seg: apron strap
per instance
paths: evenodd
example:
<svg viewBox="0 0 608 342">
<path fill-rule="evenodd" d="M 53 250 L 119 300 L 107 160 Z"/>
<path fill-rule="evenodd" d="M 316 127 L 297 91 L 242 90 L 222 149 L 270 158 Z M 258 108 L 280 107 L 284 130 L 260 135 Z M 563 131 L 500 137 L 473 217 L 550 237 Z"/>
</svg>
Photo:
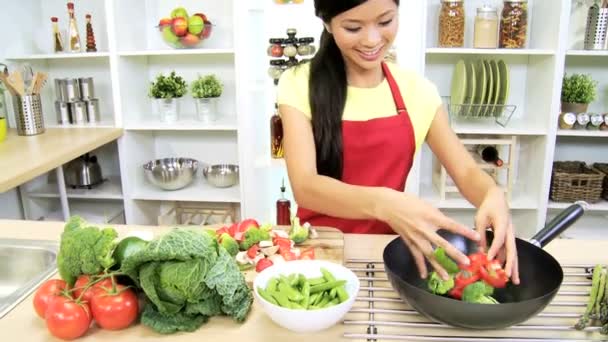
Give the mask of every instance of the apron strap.
<svg viewBox="0 0 608 342">
<path fill-rule="evenodd" d="M 397 83 L 393 77 L 386 63 L 382 61 L 382 68 L 385 76 L 389 85 L 396 107 L 399 114 L 407 112 L 407 110 Z"/>
</svg>

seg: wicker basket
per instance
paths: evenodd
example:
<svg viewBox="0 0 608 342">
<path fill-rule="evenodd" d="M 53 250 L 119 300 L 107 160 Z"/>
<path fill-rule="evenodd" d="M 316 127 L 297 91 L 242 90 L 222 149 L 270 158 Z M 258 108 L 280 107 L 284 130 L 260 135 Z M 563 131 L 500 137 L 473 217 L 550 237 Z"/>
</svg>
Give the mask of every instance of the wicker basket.
<svg viewBox="0 0 608 342">
<path fill-rule="evenodd" d="M 608 163 L 594 163 L 593 166 L 594 169 L 601 172 L 605 175 L 603 182 L 603 184 L 601 196 L 604 200 L 608 200 Z"/>
<path fill-rule="evenodd" d="M 599 201 L 602 191 L 602 185 L 605 175 L 602 173 L 587 166 L 584 162 L 574 161 L 562 161 L 553 163 L 553 168 L 550 193 L 550 199 L 556 202 L 574 202 L 579 200 L 583 200 L 589 203 L 595 203 Z"/>
</svg>

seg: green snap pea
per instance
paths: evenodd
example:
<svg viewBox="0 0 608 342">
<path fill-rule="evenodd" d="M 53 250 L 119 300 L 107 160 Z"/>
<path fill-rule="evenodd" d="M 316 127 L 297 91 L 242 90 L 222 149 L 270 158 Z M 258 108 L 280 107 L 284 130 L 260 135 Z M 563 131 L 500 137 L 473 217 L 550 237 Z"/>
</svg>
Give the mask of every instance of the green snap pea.
<svg viewBox="0 0 608 342">
<path fill-rule="evenodd" d="M 307 279 L 311 286 L 312 286 L 320 284 L 327 282 L 326 281 L 324 277 L 319 277 L 315 278 Z"/>
<path fill-rule="evenodd" d="M 309 298 L 309 306 L 315 305 L 313 304 L 315 303 L 317 299 L 320 295 L 321 294 L 317 293 L 315 294 L 311 294 Z"/>
<path fill-rule="evenodd" d="M 275 292 L 271 292 L 271 294 L 276 300 L 280 306 L 287 308 L 291 308 L 291 304 L 286 294 L 280 291 L 273 291 Z"/>
<path fill-rule="evenodd" d="M 303 298 L 302 294 L 284 282 L 279 282 L 279 292 L 283 293 L 292 301 L 298 302 L 303 299 Z"/>
<path fill-rule="evenodd" d="M 299 281 L 299 277 L 296 273 L 292 274 L 288 277 L 289 279 L 289 285 L 294 288 L 298 286 Z"/>
<path fill-rule="evenodd" d="M 348 294 L 345 289 L 344 286 L 340 286 L 336 288 L 336 291 L 339 299 L 341 303 L 347 301 L 349 297 Z"/>
<path fill-rule="evenodd" d="M 337 288 L 335 287 L 331 289 L 329 293 L 329 295 L 332 299 L 335 298 L 336 298 L 337 294 L 337 292 L 336 294 Z"/>
<path fill-rule="evenodd" d="M 329 296 L 322 296 L 322 297 L 321 301 L 317 304 L 315 305 L 321 308 L 323 308 L 326 304 L 330 302 L 330 300 Z"/>
<path fill-rule="evenodd" d="M 257 289 L 260 296 L 269 302 L 274 304 L 277 305 L 278 305 L 277 301 L 273 298 L 271 294 L 270 294 L 260 287 L 257 288 Z"/>
<path fill-rule="evenodd" d="M 296 309 L 303 310 L 307 308 L 295 302 L 291 302 L 290 305 L 291 303 L 291 307 L 292 309 Z"/>
<path fill-rule="evenodd" d="M 311 287 L 310 291 L 311 295 L 313 293 L 321 292 L 327 290 L 331 290 L 332 288 L 344 285 L 347 282 L 344 280 L 333 280 L 335 281 L 327 282 L 323 284 L 316 285 Z"/>
<path fill-rule="evenodd" d="M 302 288 L 302 294 L 304 298 L 303 299 L 301 302 L 301 304 L 304 308 L 308 308 L 310 300 L 310 285 L 305 279 Z"/>
<path fill-rule="evenodd" d="M 269 280 L 267 284 L 266 291 L 275 291 L 277 290 L 278 280 L 277 278 L 273 278 Z"/>
<path fill-rule="evenodd" d="M 325 268 L 321 267 L 321 269 L 320 269 L 324 279 L 328 282 L 334 281 L 336 280 L 334 276 Z"/>
</svg>

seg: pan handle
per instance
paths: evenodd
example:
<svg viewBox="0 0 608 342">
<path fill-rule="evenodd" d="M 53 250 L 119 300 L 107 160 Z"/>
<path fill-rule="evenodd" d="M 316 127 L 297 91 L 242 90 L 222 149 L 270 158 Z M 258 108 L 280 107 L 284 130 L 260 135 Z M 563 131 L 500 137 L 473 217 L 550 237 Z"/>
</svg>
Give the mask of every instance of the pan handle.
<svg viewBox="0 0 608 342">
<path fill-rule="evenodd" d="M 546 245 L 568 228 L 580 218 L 588 207 L 587 203 L 583 201 L 577 201 L 561 212 L 540 231 L 531 238 L 529 242 L 541 248 Z"/>
</svg>

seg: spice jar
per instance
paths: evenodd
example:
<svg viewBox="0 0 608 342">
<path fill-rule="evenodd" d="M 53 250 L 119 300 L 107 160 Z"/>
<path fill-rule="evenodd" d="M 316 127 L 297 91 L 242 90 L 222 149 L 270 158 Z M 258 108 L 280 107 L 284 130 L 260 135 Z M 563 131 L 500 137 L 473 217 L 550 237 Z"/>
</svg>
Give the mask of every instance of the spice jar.
<svg viewBox="0 0 608 342">
<path fill-rule="evenodd" d="M 305 38 L 300 38 L 298 42 L 299 46 L 297 47 L 297 51 L 300 56 L 304 56 L 311 55 L 313 52 L 313 47 L 314 46 L 310 45 L 313 41 L 314 43 L 314 38 L 310 37 L 303 37 Z"/>
<path fill-rule="evenodd" d="M 283 66 L 285 66 L 285 60 L 272 60 L 269 62 L 270 66 L 268 70 L 268 75 L 273 79 L 278 80 L 284 70 Z"/>
<path fill-rule="evenodd" d="M 572 129 L 575 123 L 577 118 L 575 113 L 568 112 L 564 112 L 560 114 L 559 121 L 559 127 L 562 129 Z"/>
<path fill-rule="evenodd" d="M 465 21 L 465 14 L 463 0 L 441 0 L 442 3 L 439 15 L 439 22 L 438 33 L 439 47 L 464 47 Z"/>
<path fill-rule="evenodd" d="M 575 124 L 574 129 L 586 129 L 587 126 L 590 121 L 590 116 L 588 113 L 584 112 L 577 114 L 577 119 Z"/>
<path fill-rule="evenodd" d="M 527 9 L 527 0 L 504 0 L 504 5 L 501 16 L 499 35 L 499 48 L 524 48 L 526 43 L 527 37 L 528 16 Z"/>
<path fill-rule="evenodd" d="M 496 8 L 485 5 L 477 9 L 477 13 L 474 25 L 474 48 L 498 48 L 498 14 Z"/>
<path fill-rule="evenodd" d="M 272 38 L 269 40 L 270 44 L 270 45 L 267 50 L 267 54 L 268 56 L 278 58 L 283 56 L 283 46 L 282 46 L 284 39 L 278 38 Z"/>
<path fill-rule="evenodd" d="M 599 130 L 603 122 L 604 124 L 604 118 L 601 114 L 597 113 L 592 113 L 590 116 L 590 121 L 588 125 L 587 124 L 587 129 L 592 130 Z"/>
<path fill-rule="evenodd" d="M 285 47 L 284 47 L 283 51 L 283 55 L 287 57 L 294 57 L 297 55 L 298 51 L 297 52 L 296 42 L 297 42 L 296 38 L 289 38 L 284 40 Z"/>
<path fill-rule="evenodd" d="M 604 117 L 604 121 L 602 125 L 600 126 L 600 130 L 604 131 L 608 131 L 608 113 L 604 113 L 603 115 Z"/>
</svg>

